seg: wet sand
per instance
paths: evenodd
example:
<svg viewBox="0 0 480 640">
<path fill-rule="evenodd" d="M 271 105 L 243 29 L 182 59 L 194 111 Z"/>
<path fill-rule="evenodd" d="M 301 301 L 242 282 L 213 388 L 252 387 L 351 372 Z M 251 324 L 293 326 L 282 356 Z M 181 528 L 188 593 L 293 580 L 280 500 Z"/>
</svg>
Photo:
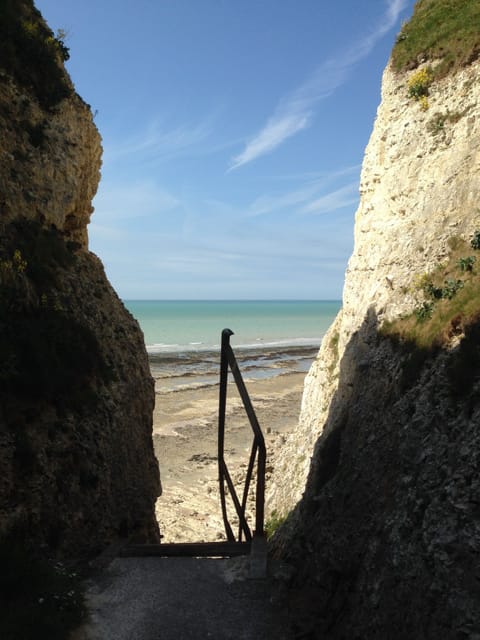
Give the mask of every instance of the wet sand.
<svg viewBox="0 0 480 640">
<path fill-rule="evenodd" d="M 218 386 L 199 389 L 189 389 L 166 393 L 157 392 L 153 427 L 154 447 L 160 465 L 163 493 L 157 502 L 156 512 L 164 542 L 212 541 L 225 539 L 218 489 L 217 444 L 218 414 Z M 273 452 L 281 446 L 286 434 L 294 428 L 298 420 L 305 373 L 291 373 L 271 378 L 245 382 L 267 445 L 267 485 L 271 469 Z M 253 435 L 240 399 L 233 384 L 229 384 L 227 403 L 225 447 L 225 458 L 236 485 L 243 487 L 243 479 L 251 449 Z"/>
</svg>

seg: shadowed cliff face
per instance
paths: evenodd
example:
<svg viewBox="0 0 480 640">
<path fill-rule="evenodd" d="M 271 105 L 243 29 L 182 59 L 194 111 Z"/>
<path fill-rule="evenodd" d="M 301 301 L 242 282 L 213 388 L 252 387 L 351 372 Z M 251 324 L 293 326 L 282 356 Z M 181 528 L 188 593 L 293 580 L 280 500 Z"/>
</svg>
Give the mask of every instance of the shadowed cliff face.
<svg viewBox="0 0 480 640">
<path fill-rule="evenodd" d="M 0 61 L 0 132 L 2 161 L 0 165 L 0 354 L 2 365 L 0 378 L 0 536 L 17 538 L 54 554 L 88 557 L 121 538 L 155 541 L 159 536 L 153 508 L 160 489 L 159 474 L 151 438 L 154 391 L 141 330 L 110 286 L 98 257 L 88 252 L 86 227 L 92 211 L 91 200 L 98 186 L 101 151 L 100 139 L 88 106 L 76 94 L 62 64 L 62 50 L 29 0 L 7 0 L 0 6 L 3 37 Z"/>
<path fill-rule="evenodd" d="M 480 436 L 479 325 L 477 321 L 467 329 L 464 341 L 452 349 L 434 349 L 422 355 L 422 363 L 413 370 L 410 366 L 414 345 L 400 344 L 378 334 L 376 313 L 372 309 L 347 346 L 339 369 L 339 390 L 332 399 L 327 426 L 316 445 L 305 494 L 290 517 L 287 529 L 277 537 L 275 548 L 298 569 L 291 590 L 291 613 L 301 630 L 313 638 L 460 638 L 474 633 L 480 624 L 478 555 L 480 550 Z M 458 370 L 465 370 L 468 361 L 471 373 L 462 385 L 456 383 Z M 369 355 L 359 362 L 357 355 L 360 344 L 367 348 Z"/>
</svg>

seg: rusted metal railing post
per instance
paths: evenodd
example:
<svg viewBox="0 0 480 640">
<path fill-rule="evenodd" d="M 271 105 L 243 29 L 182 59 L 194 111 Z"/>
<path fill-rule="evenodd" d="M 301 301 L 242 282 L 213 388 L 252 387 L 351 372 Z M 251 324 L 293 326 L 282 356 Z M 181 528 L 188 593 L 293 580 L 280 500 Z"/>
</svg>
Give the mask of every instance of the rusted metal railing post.
<svg viewBox="0 0 480 640">
<path fill-rule="evenodd" d="M 220 377 L 219 410 L 218 459 L 219 473 L 220 495 L 223 519 L 228 540 L 232 542 L 235 538 L 231 527 L 229 523 L 226 505 L 225 486 L 226 482 L 239 519 L 239 542 L 244 534 L 247 541 L 253 538 L 245 515 L 250 484 L 256 460 L 258 454 L 255 499 L 255 522 L 254 537 L 264 537 L 265 470 L 266 464 L 266 448 L 264 438 L 242 377 L 234 354 L 230 344 L 230 338 L 233 333 L 230 329 L 224 329 L 222 333 Z M 225 423 L 228 371 L 229 366 L 232 373 L 254 434 L 254 439 L 250 456 L 242 499 L 240 503 L 224 459 Z"/>
<path fill-rule="evenodd" d="M 235 537 L 228 521 L 225 496 L 225 475 L 226 467 L 224 458 L 225 421 L 228 374 L 228 359 L 227 350 L 229 346 L 230 337 L 234 333 L 229 329 L 224 329 L 222 333 L 221 346 L 220 378 L 219 401 L 218 438 L 218 461 L 219 485 L 222 515 L 228 541 L 234 541 Z"/>
<path fill-rule="evenodd" d="M 264 507 L 265 485 L 266 450 L 264 438 L 242 377 L 233 352 L 230 346 L 229 353 L 229 364 L 251 426 L 254 433 L 254 440 L 251 459 L 252 463 L 248 470 L 246 482 L 247 493 L 253 469 L 255 450 L 258 449 L 257 477 L 256 496 L 256 505 L 255 534 L 260 536 L 264 534 Z"/>
</svg>

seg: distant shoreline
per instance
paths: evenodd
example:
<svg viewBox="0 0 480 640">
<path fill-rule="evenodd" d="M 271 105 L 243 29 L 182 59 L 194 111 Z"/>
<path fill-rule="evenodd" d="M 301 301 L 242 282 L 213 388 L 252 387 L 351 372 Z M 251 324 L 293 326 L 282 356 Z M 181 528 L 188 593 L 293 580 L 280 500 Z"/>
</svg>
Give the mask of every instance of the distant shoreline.
<svg viewBox="0 0 480 640">
<path fill-rule="evenodd" d="M 195 351 L 173 351 L 149 354 L 149 360 L 151 372 L 155 380 L 157 394 L 163 394 L 178 391 L 215 387 L 219 382 L 220 350 L 207 349 L 203 351 L 199 349 Z M 245 381 L 253 382 L 293 374 L 306 374 L 318 352 L 320 343 L 311 345 L 286 345 L 278 346 L 256 345 L 252 347 L 235 347 L 236 358 Z"/>
</svg>

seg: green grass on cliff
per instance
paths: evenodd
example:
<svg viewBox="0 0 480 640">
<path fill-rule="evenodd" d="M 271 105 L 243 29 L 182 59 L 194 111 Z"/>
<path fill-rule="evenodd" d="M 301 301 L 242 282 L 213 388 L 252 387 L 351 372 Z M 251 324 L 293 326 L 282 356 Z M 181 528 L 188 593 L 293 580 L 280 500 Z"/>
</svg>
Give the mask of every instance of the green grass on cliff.
<svg viewBox="0 0 480 640">
<path fill-rule="evenodd" d="M 442 347 L 448 345 L 455 335 L 461 335 L 465 327 L 480 318 L 480 250 L 475 250 L 465 241 L 455 238 L 455 247 L 451 252 L 447 261 L 441 264 L 431 273 L 418 274 L 411 286 L 412 293 L 418 292 L 419 297 L 424 297 L 427 307 L 420 303 L 415 311 L 409 315 L 383 325 L 382 333 L 413 342 L 420 348 Z M 462 268 L 468 258 L 474 258 L 469 269 Z M 428 309 L 427 313 L 422 313 L 422 309 Z"/>
<path fill-rule="evenodd" d="M 435 76 L 438 78 L 448 74 L 478 58 L 480 54 L 480 0 L 419 0 L 416 5 L 411 20 L 403 26 L 392 52 L 392 59 L 393 67 L 398 71 L 411 70 L 424 60 L 441 59 L 441 63 L 435 68 Z"/>
<path fill-rule="evenodd" d="M 454 245 L 447 261 L 439 265 L 433 272 L 418 276 L 412 284 L 412 289 L 425 297 L 414 312 L 392 322 L 385 322 L 379 331 L 381 335 L 390 339 L 404 351 L 405 357 L 401 385 L 406 388 L 411 385 L 417 378 L 425 361 L 431 356 L 443 349 L 449 349 L 460 340 L 459 344 L 452 354 L 447 373 L 453 395 L 458 397 L 468 392 L 478 373 L 480 365 L 480 250 L 472 248 L 470 244 L 457 238 L 452 238 Z"/>
</svg>

